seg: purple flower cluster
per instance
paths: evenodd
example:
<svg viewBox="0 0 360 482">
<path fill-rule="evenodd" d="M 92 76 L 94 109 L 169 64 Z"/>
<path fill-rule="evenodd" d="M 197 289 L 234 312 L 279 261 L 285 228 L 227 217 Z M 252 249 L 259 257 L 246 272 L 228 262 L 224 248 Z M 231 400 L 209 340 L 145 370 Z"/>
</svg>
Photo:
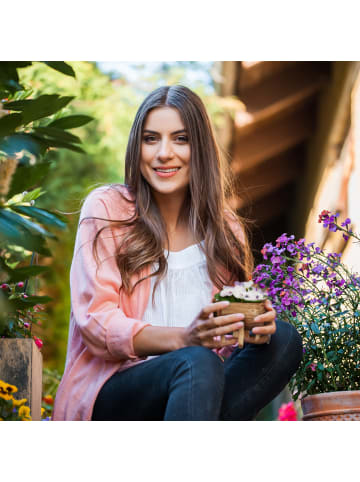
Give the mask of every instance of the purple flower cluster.
<svg viewBox="0 0 360 482">
<path fill-rule="evenodd" d="M 328 210 L 323 210 L 319 216 L 318 222 L 323 223 L 323 227 L 328 229 L 333 232 L 339 231 L 343 231 L 342 236 L 347 241 L 353 232 L 349 227 L 351 224 L 351 220 L 347 217 L 340 227 L 337 223 L 337 219 L 340 213 L 332 214 Z"/>
<path fill-rule="evenodd" d="M 276 244 L 266 243 L 261 250 L 265 263 L 257 265 L 252 276 L 253 281 L 261 288 L 266 290 L 278 314 L 283 313 L 289 318 L 297 316 L 300 310 L 309 309 L 313 312 L 320 309 L 328 309 L 332 302 L 340 297 L 349 290 L 360 289 L 360 278 L 355 275 L 351 275 L 341 263 L 341 253 L 326 253 L 312 243 L 306 244 L 303 238 L 296 241 L 294 235 L 288 235 L 284 233 L 276 239 Z M 333 231 L 341 230 L 336 221 L 337 215 L 330 215 L 329 211 L 323 211 L 319 217 L 324 226 Z M 351 222 L 349 218 L 341 225 L 347 229 Z"/>
</svg>

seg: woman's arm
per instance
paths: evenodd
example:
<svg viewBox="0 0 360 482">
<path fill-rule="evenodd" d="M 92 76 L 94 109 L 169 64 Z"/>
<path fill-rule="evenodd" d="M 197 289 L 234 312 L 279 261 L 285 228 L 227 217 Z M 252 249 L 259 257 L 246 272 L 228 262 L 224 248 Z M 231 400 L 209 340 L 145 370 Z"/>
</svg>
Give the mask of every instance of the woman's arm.
<svg viewBox="0 0 360 482">
<path fill-rule="evenodd" d="M 181 348 L 185 346 L 184 341 L 184 328 L 178 327 L 166 327 L 152 326 L 151 325 L 145 327 L 139 331 L 133 340 L 134 351 L 139 357 L 144 356 L 161 354 Z"/>
<path fill-rule="evenodd" d="M 98 269 L 92 250 L 94 238 L 99 229 L 110 224 L 106 219 L 114 219 L 109 208 L 112 202 L 111 195 L 102 188 L 98 188 L 91 192 L 86 199 L 81 209 L 80 220 L 76 236 L 74 251 L 70 274 L 71 305 L 76 325 L 79 330 L 84 343 L 92 354 L 108 360 L 115 361 L 138 358 L 133 349 L 133 337 L 148 324 L 141 320 L 131 318 L 126 316 L 124 312 L 119 306 L 119 289 L 122 283 L 121 275 L 117 266 L 115 256 L 116 245 L 111 228 L 103 230 L 99 236 L 97 245 L 99 258 L 99 265 Z M 92 216 L 105 218 L 105 221 L 94 219 L 83 219 Z M 124 206 L 124 215 L 127 216 L 127 206 Z"/>
<path fill-rule="evenodd" d="M 214 317 L 214 313 L 222 309 L 230 303 L 226 301 L 223 301 L 210 304 L 204 307 L 197 317 L 193 321 L 190 325 L 184 328 L 147 326 L 137 333 L 133 340 L 135 353 L 139 356 L 143 356 L 159 354 L 185 347 L 198 345 L 212 349 L 226 346 L 234 343 L 238 340 L 234 336 L 221 341 L 221 335 L 228 335 L 242 327 L 244 314 L 232 314 Z"/>
</svg>

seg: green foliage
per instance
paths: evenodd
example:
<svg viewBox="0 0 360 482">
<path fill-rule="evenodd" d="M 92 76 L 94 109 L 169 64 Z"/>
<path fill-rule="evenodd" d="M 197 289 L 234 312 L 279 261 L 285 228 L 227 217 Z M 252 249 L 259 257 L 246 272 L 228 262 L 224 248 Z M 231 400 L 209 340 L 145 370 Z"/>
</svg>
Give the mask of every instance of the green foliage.
<svg viewBox="0 0 360 482">
<path fill-rule="evenodd" d="M 35 200 L 45 193 L 38 185 L 48 173 L 50 165 L 46 156 L 50 148 L 62 147 L 80 152 L 84 152 L 79 145 L 81 141 L 79 137 L 70 133 L 59 125 L 50 125 L 56 120 L 60 122 L 63 109 L 73 100 L 74 96 L 62 96 L 54 92 L 56 85 L 51 93 L 44 93 L 26 86 L 17 69 L 31 67 L 32 62 L 0 62 L 0 94 L 3 99 L 0 105 L 0 270 L 1 291 L 0 335 L 7 337 L 32 337 L 32 328 L 41 318 L 39 311 L 43 309 L 42 304 L 52 301 L 51 297 L 25 294 L 30 279 L 49 271 L 46 266 L 17 266 L 26 261 L 33 251 L 32 264 L 35 252 L 49 258 L 53 254 L 46 243 L 47 239 L 58 240 L 57 236 L 51 231 L 44 229 L 43 224 L 63 231 L 66 227 L 66 219 L 50 210 L 34 206 Z M 72 67 L 63 62 L 45 62 L 44 69 L 50 68 L 72 77 L 76 76 Z M 88 115 L 85 119 L 78 114 L 81 125 L 91 120 Z M 79 118 L 74 124 L 79 126 Z"/>
</svg>

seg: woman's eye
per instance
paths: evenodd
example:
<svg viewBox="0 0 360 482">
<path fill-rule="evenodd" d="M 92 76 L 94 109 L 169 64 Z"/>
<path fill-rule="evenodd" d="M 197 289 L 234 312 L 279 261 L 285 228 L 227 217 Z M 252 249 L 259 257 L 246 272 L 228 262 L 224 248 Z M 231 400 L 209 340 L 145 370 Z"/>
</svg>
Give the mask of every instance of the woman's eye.
<svg viewBox="0 0 360 482">
<path fill-rule="evenodd" d="M 155 140 L 155 136 L 144 136 L 144 138 L 143 138 L 145 142 L 151 142 Z"/>
<path fill-rule="evenodd" d="M 188 137 L 186 136 L 179 136 L 176 138 L 182 142 L 188 142 Z"/>
</svg>

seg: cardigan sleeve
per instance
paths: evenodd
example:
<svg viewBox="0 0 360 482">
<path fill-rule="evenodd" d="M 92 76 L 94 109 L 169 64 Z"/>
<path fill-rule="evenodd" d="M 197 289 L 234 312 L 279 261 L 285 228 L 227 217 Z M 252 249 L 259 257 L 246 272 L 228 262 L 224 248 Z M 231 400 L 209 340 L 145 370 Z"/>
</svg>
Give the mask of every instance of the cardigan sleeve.
<svg viewBox="0 0 360 482">
<path fill-rule="evenodd" d="M 130 359 L 141 359 L 134 353 L 133 338 L 141 329 L 151 324 L 126 316 L 119 304 L 119 292 L 122 282 L 115 256 L 116 245 L 112 228 L 107 228 L 102 231 L 98 238 L 97 250 L 100 264 L 98 268 L 92 251 L 93 241 L 100 228 L 109 225 L 108 219 L 112 219 L 108 205 L 111 201 L 102 188 L 97 188 L 87 196 L 81 210 L 70 274 L 71 303 L 76 325 L 78 326 L 83 341 L 92 354 L 107 360 L 116 361 Z M 95 216 L 106 220 L 92 219 L 83 219 L 88 216 Z"/>
</svg>

